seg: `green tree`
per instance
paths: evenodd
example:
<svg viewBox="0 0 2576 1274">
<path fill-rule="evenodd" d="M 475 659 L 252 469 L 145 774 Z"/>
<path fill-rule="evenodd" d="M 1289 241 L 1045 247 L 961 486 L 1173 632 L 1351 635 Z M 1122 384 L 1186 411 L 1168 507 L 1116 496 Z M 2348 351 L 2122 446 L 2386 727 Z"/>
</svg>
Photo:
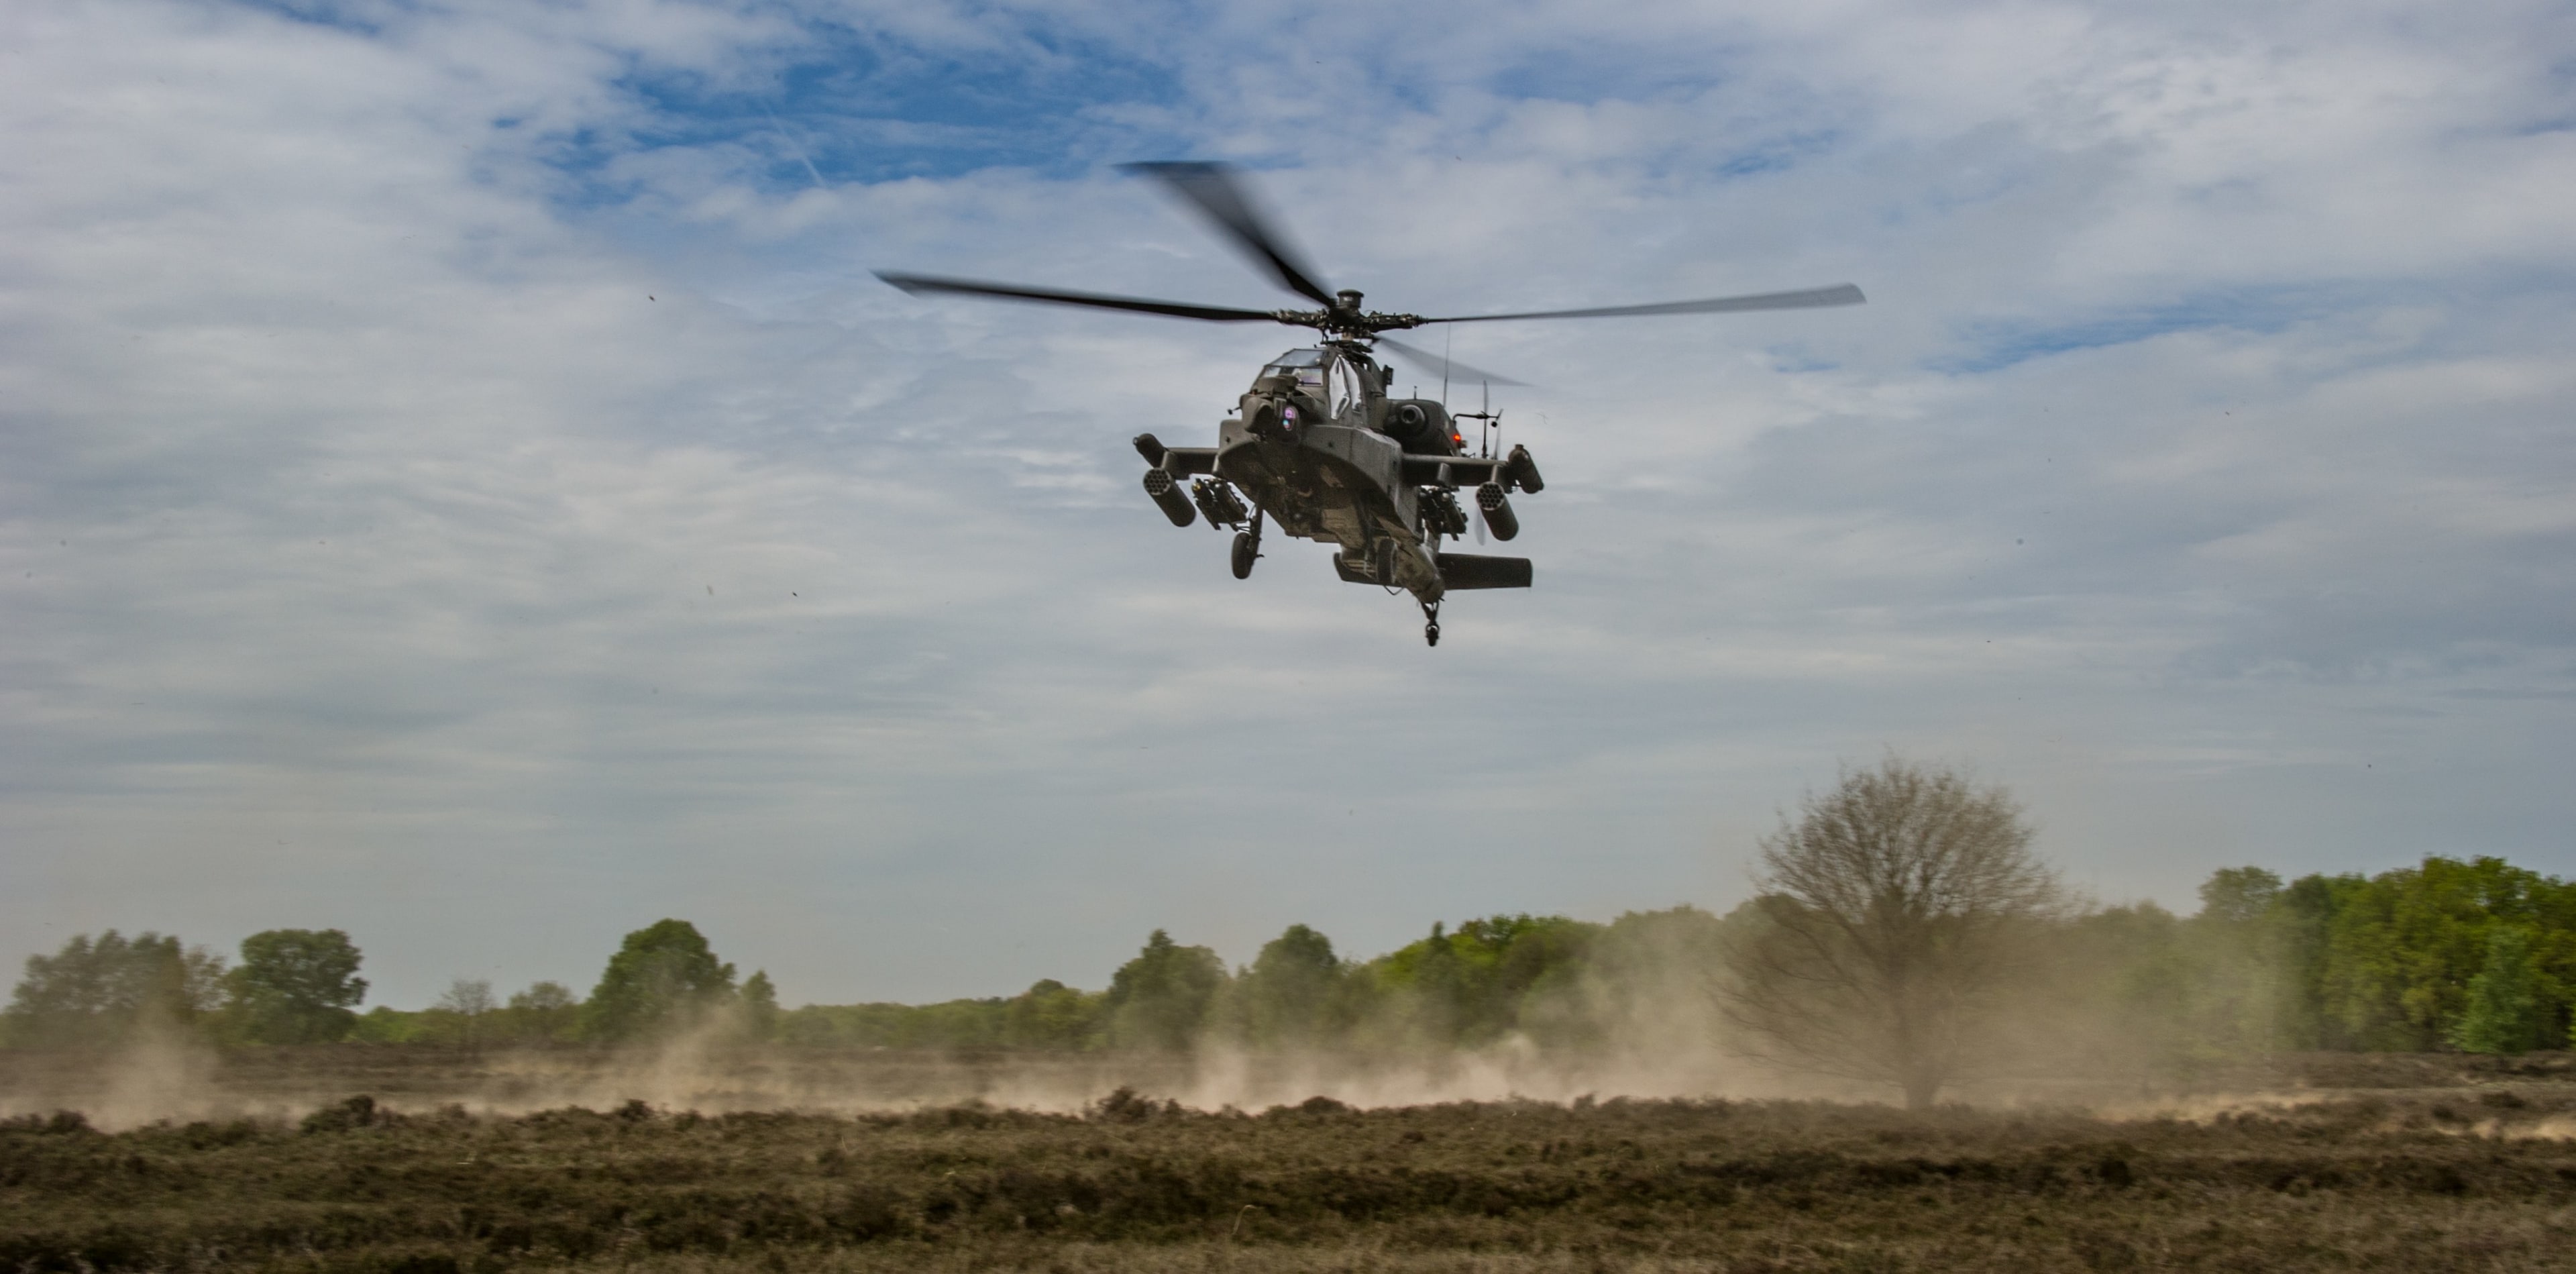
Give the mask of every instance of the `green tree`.
<svg viewBox="0 0 2576 1274">
<path fill-rule="evenodd" d="M 2136 1068 L 2183 1076 L 2208 1066 L 2275 1051 L 2296 1038 L 2294 917 L 2281 878 L 2263 868 L 2243 867 L 2217 870 L 2200 886 L 2201 909 L 2184 920 L 2151 903 L 2096 909 L 2072 918 L 2048 938 L 2044 986 L 2032 993 L 2048 1005 L 2027 1045 L 2035 1055 L 2057 1054 L 2097 1072 Z"/>
<path fill-rule="evenodd" d="M 1009 1046 L 1017 1048 L 1069 1051 L 1092 1045 L 1101 1031 L 1104 996 L 1086 993 L 1052 979 L 1042 979 L 1008 1003 L 1003 1037 Z"/>
<path fill-rule="evenodd" d="M 1110 1042 L 1116 1047 L 1168 1050 L 1188 1049 L 1195 1042 L 1213 1001 L 1228 978 L 1223 963 L 1212 950 L 1203 946 L 1179 947 L 1164 930 L 1156 929 L 1139 955 L 1116 971 L 1104 1005 L 1108 1013 Z"/>
<path fill-rule="evenodd" d="M 1471 973 L 1457 945 L 1446 931 L 1446 923 L 1436 920 L 1427 938 L 1392 953 L 1378 966 L 1379 983 L 1386 993 L 1382 1002 L 1394 1020 L 1380 1022 L 1380 1038 L 1385 1038 L 1390 1027 L 1403 1042 L 1443 1049 L 1455 1047 L 1466 1031 L 1476 994 Z"/>
<path fill-rule="evenodd" d="M 1347 1023 L 1347 971 L 1326 936 L 1300 923 L 1263 946 L 1252 964 L 1232 987 L 1239 1028 L 1247 1043 L 1266 1048 L 1316 1046 L 1328 1043 Z"/>
<path fill-rule="evenodd" d="M 2244 1057 L 2294 1046 L 2303 1038 L 2309 1017 L 2299 995 L 2298 933 L 2288 891 L 2278 875 L 2256 867 L 2220 869 L 2199 889 L 2203 909 L 2190 921 L 2185 937 L 2195 979 L 2191 1045 L 2200 1056 Z"/>
<path fill-rule="evenodd" d="M 2540 986 L 2541 978 L 2534 966 L 2532 934 L 2521 927 L 2499 924 L 2490 927 L 2485 965 L 2468 983 L 2465 1009 L 2450 1033 L 2450 1041 L 2465 1052 L 2516 1055 L 2544 1045 L 2543 1035 L 2550 1025 Z"/>
<path fill-rule="evenodd" d="M 1724 923 L 1696 907 L 1680 906 L 1665 911 L 1625 913 L 1603 928 L 1562 921 L 1574 933 L 1556 935 L 1559 941 L 1533 949 L 1556 956 L 1519 996 L 1514 1012 L 1517 1029 L 1550 1048 L 1590 1050 L 1613 1048 L 1654 1056 L 1698 1056 L 1717 1043 L 1710 994 L 1722 977 L 1724 966 Z"/>
<path fill-rule="evenodd" d="M 2197 890 L 2203 906 L 2197 918 L 2213 924 L 2249 925 L 2266 920 L 2281 900 L 2284 885 L 2277 874 L 2257 867 L 2217 869 Z"/>
<path fill-rule="evenodd" d="M 628 1041 L 695 1024 L 706 1013 L 735 999 L 734 966 L 718 961 L 705 938 L 689 922 L 667 918 L 626 935 L 619 951 L 609 961 L 583 1012 L 583 1032 L 590 1038 L 606 1041 Z"/>
<path fill-rule="evenodd" d="M 2441 1048 L 2467 1008 L 2468 986 L 2489 961 L 2491 929 L 2499 923 L 2564 932 L 2570 907 L 2569 886 L 2490 856 L 2461 861 L 2432 855 L 2417 866 L 2338 882 L 2325 920 L 2317 990 L 2323 1016 L 2338 1029 L 2335 1043 L 2362 1048 L 2425 1051 Z M 2548 1013 L 2557 1015 L 2565 966 L 2546 959 Z M 2544 942 L 2551 956 L 2564 947 Z"/>
<path fill-rule="evenodd" d="M 355 975 L 363 957 L 344 931 L 279 929 L 255 934 L 241 942 L 241 962 L 228 976 L 232 996 L 230 1010 L 240 1036 L 251 1041 L 282 1044 L 332 1042 L 347 1036 L 356 1018 L 351 1008 L 363 999 L 368 983 Z"/>
<path fill-rule="evenodd" d="M 2017 993 L 2018 1008 L 1996 1027 L 2016 1030 L 2010 1047 L 2035 1065 L 2062 1065 L 2095 1074 L 2184 1075 L 2237 1054 L 2232 1023 L 2239 1010 L 2235 974 L 2215 936 L 2224 925 L 2179 917 L 2152 902 L 2090 910 L 2037 931 L 2030 965 L 2036 972 Z"/>
<path fill-rule="evenodd" d="M 452 1043 L 458 1039 L 457 1023 L 450 1016 L 434 1010 L 404 1011 L 380 1004 L 364 1013 L 356 1015 L 344 1041 L 369 1044 Z"/>
<path fill-rule="evenodd" d="M 2328 990 L 2335 981 L 2331 938 L 2337 918 L 2357 897 L 2371 889 L 2368 881 L 2356 874 L 2332 876 L 2317 874 L 2295 879 L 2284 888 L 2275 908 L 2280 967 L 2284 984 L 2283 1045 L 2303 1049 L 2349 1049 L 2363 1046 L 2341 1015 L 2328 1011 Z"/>
<path fill-rule="evenodd" d="M 500 1013 L 501 1022 L 500 1033 L 521 1044 L 563 1042 L 576 1034 L 579 1026 L 581 1004 L 566 986 L 552 981 L 540 981 L 511 996 Z"/>
<path fill-rule="evenodd" d="M 185 1027 L 221 1005 L 224 962 L 202 948 L 184 948 L 179 938 L 146 931 L 129 940 L 111 928 L 95 938 L 77 935 L 52 956 L 31 956 L 0 1023 L 12 1044 L 46 1046 L 110 1044 L 151 1022 Z"/>
<path fill-rule="evenodd" d="M 1467 920 L 1451 931 L 1436 922 L 1429 936 L 1369 963 L 1365 970 L 1377 993 L 1377 1011 L 1369 1033 L 1385 1044 L 1440 1048 L 1484 1045 L 1519 1028 L 1525 1003 L 1543 983 L 1572 976 L 1587 948 L 1603 927 L 1558 916 L 1538 917 L 1522 914 Z"/>
<path fill-rule="evenodd" d="M 757 970 L 743 985 L 740 995 L 745 1017 L 745 1030 L 751 1039 L 764 1042 L 775 1038 L 781 1016 L 774 985 L 764 970 Z"/>
</svg>

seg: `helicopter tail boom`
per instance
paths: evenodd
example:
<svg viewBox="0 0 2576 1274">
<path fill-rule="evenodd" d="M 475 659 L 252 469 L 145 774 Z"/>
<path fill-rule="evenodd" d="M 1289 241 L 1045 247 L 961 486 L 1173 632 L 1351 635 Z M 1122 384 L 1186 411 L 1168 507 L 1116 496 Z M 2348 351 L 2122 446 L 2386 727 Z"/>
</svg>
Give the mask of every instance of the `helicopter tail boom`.
<svg viewBox="0 0 2576 1274">
<path fill-rule="evenodd" d="M 1531 559 L 1523 558 L 1443 553 L 1436 556 L 1435 560 L 1446 588 L 1452 591 L 1463 590 L 1531 587 L 1533 575 Z"/>
<path fill-rule="evenodd" d="M 1533 571 L 1531 559 L 1480 555 L 1440 553 L 1433 557 L 1445 591 L 1532 587 Z M 1353 559 L 1337 553 L 1332 557 L 1336 572 L 1345 582 L 1375 584 L 1381 583 L 1365 559 Z"/>
</svg>

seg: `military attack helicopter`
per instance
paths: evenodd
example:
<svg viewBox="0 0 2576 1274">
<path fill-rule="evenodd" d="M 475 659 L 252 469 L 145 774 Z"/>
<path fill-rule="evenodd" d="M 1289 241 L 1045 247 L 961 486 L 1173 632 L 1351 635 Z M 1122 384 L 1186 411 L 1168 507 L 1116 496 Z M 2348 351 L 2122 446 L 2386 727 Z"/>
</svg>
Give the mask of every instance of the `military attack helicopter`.
<svg viewBox="0 0 2576 1274">
<path fill-rule="evenodd" d="M 1482 527 L 1500 541 L 1515 539 L 1520 524 L 1507 496 L 1544 490 L 1542 475 L 1525 445 L 1496 456 L 1500 412 L 1451 413 L 1445 401 L 1449 377 L 1511 386 L 1522 382 L 1468 368 L 1384 334 L 1433 324 L 1798 309 L 1863 303 L 1855 285 L 1666 303 L 1447 317 L 1363 310 L 1360 290 L 1331 290 L 1270 225 L 1235 169 L 1204 161 L 1127 164 L 1123 170 L 1158 180 L 1283 286 L 1323 308 L 1261 311 L 886 271 L 877 277 L 911 294 L 949 294 L 1126 311 L 1216 322 L 1272 322 L 1314 329 L 1319 343 L 1287 352 L 1263 366 L 1210 447 L 1173 447 L 1146 432 L 1132 440 L 1146 464 L 1144 491 L 1177 528 L 1203 517 L 1214 527 L 1234 530 L 1232 570 L 1247 579 L 1259 557 L 1266 521 L 1290 536 L 1335 544 L 1334 567 L 1343 580 L 1407 590 L 1423 609 L 1426 643 L 1438 645 L 1440 603 L 1448 591 L 1531 586 L 1530 559 L 1444 552 L 1441 544 L 1470 530 L 1456 493 L 1471 484 Z M 1374 359 L 1376 347 L 1443 373 L 1443 398 L 1391 398 L 1395 373 Z M 1461 421 L 1478 421 L 1478 450 L 1469 455 Z"/>
</svg>

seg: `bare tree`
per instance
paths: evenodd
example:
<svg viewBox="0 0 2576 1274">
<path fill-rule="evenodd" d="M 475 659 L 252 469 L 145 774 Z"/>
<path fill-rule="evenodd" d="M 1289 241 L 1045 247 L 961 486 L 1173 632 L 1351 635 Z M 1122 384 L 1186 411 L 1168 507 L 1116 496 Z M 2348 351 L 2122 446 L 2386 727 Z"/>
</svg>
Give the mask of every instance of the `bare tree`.
<svg viewBox="0 0 2576 1274">
<path fill-rule="evenodd" d="M 489 981 L 458 978 L 453 981 L 450 988 L 437 1001 L 435 1008 L 468 1017 L 477 1017 L 496 1008 Z"/>
<path fill-rule="evenodd" d="M 470 1047 L 479 1047 L 484 1041 L 486 1018 L 496 1007 L 489 981 L 459 978 L 454 980 L 449 988 L 433 1006 L 433 1010 L 456 1015 L 459 1027 L 460 1042 Z"/>
<path fill-rule="evenodd" d="M 2063 909 L 2065 896 L 2053 872 L 2029 851 L 2032 835 L 2015 803 L 2001 787 L 1981 787 L 1947 767 L 1914 765 L 1891 755 L 1874 769 L 1845 772 L 1834 790 L 1807 798 L 1799 815 L 1764 840 L 1753 915 L 1729 943 L 1731 975 L 1723 993 L 1727 1015 L 1769 1059 L 1901 1088 L 1910 1109 L 1926 1107 L 1976 1059 L 1978 1038 L 2028 932 Z"/>
</svg>

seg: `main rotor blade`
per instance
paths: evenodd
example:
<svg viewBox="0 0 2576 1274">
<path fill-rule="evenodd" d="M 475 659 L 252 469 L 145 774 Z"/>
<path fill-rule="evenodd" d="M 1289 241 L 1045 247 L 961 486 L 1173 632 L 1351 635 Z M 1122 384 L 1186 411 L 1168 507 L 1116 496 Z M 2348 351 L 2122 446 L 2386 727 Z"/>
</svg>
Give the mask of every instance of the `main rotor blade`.
<svg viewBox="0 0 2576 1274">
<path fill-rule="evenodd" d="M 1200 210 L 1242 250 L 1267 269 L 1281 284 L 1330 310 L 1336 301 L 1314 272 L 1260 214 L 1250 190 L 1230 165 L 1204 162 L 1148 162 L 1123 165 L 1121 170 L 1153 177 Z"/>
<path fill-rule="evenodd" d="M 1534 319 L 1642 316 L 1828 307 L 1864 303 L 1866 298 L 1857 286 L 1846 284 L 1826 288 L 1654 304 L 1423 319 L 1425 324 Z"/>
<path fill-rule="evenodd" d="M 1112 309 L 1219 322 L 1279 321 L 1275 312 L 1208 306 L 1074 291 L 1046 289 L 964 279 L 879 271 L 878 278 L 910 294 L 956 294 L 1011 300 Z"/>
<path fill-rule="evenodd" d="M 1444 377 L 1462 382 L 1478 382 L 1515 387 L 1528 387 L 1528 383 L 1472 367 L 1440 354 L 1425 350 L 1394 339 L 1381 333 L 1375 337 L 1377 344 L 1429 371 L 1446 373 Z"/>
</svg>

